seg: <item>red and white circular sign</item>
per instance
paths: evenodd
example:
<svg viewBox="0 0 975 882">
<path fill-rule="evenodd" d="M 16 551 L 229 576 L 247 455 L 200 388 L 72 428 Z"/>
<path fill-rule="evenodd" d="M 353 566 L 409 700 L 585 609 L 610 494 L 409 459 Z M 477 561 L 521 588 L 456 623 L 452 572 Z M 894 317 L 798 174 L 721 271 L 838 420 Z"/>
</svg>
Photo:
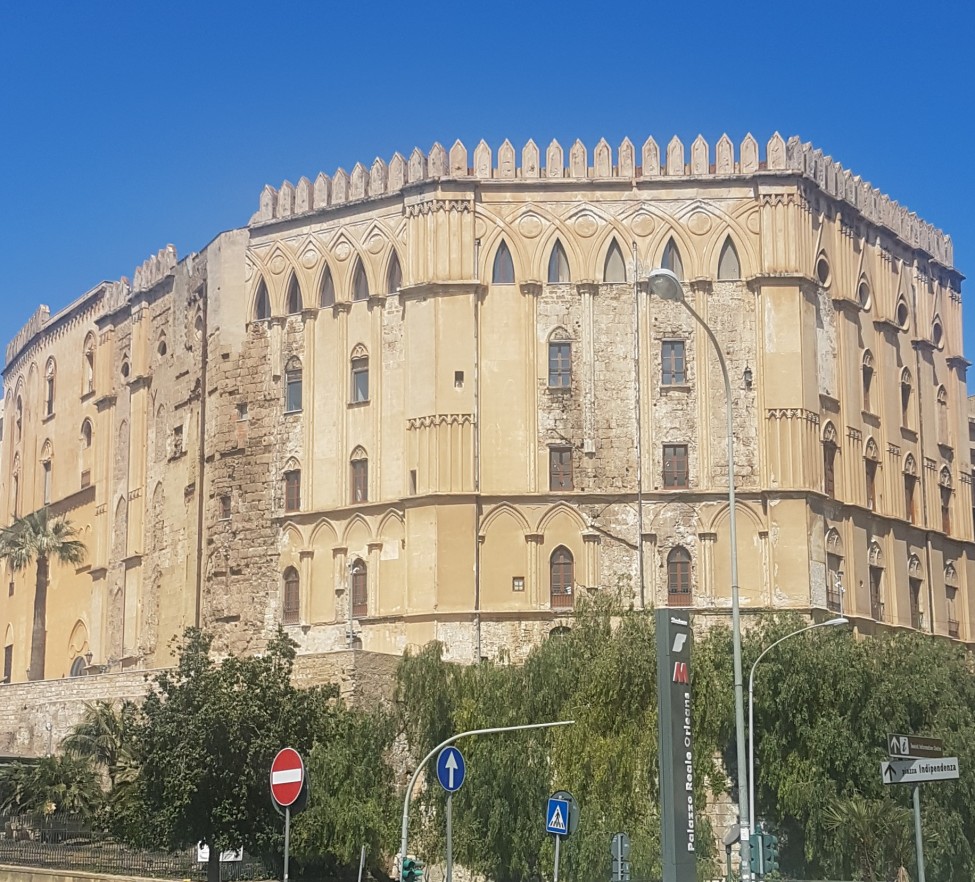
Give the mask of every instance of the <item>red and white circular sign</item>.
<svg viewBox="0 0 975 882">
<path fill-rule="evenodd" d="M 297 800 L 301 792 L 305 774 L 303 762 L 298 753 L 293 749 L 289 747 L 279 751 L 272 763 L 270 775 L 270 783 L 272 798 L 282 807 L 289 807 Z"/>
</svg>

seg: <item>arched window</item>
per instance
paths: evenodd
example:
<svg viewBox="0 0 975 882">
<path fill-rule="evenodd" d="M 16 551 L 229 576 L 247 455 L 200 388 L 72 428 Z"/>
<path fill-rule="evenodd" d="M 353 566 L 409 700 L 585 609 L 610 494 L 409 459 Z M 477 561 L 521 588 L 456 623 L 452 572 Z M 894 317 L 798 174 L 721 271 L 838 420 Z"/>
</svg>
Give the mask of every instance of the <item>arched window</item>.
<svg viewBox="0 0 975 882">
<path fill-rule="evenodd" d="M 368 615 L 368 588 L 367 569 L 366 565 L 362 560 L 357 558 L 353 563 L 351 568 L 352 618 L 361 618 Z"/>
<path fill-rule="evenodd" d="M 53 358 L 49 358 L 45 370 L 45 416 L 52 416 L 54 413 L 55 391 L 56 371 L 56 364 Z"/>
<path fill-rule="evenodd" d="M 604 266 L 604 281 L 607 283 L 626 283 L 626 270 L 625 263 L 621 249 L 616 240 L 614 239 L 611 244 L 607 254 Z"/>
<path fill-rule="evenodd" d="M 357 261 L 353 277 L 353 301 L 367 301 L 370 295 L 369 291 L 367 278 L 361 261 Z"/>
<path fill-rule="evenodd" d="M 939 350 L 943 347 L 944 339 L 943 326 L 939 317 L 936 317 L 932 326 L 932 341 Z"/>
<path fill-rule="evenodd" d="M 842 583 L 843 561 L 842 543 L 838 531 L 834 528 L 830 528 L 826 534 L 827 570 L 827 607 L 834 612 L 842 612 L 844 589 Z"/>
<path fill-rule="evenodd" d="M 320 288 L 319 305 L 324 308 L 335 306 L 335 290 L 333 278 L 330 268 L 326 265 Z"/>
<path fill-rule="evenodd" d="M 569 267 L 567 257 L 563 246 L 560 240 L 556 240 L 551 252 L 548 267 L 548 273 L 547 280 L 549 284 L 560 284 L 571 282 Z"/>
<path fill-rule="evenodd" d="M 289 315 L 299 314 L 302 310 L 302 297 L 298 281 L 296 276 L 292 275 L 290 280 L 286 302 L 286 310 Z"/>
<path fill-rule="evenodd" d="M 937 389 L 938 439 L 938 443 L 945 446 L 950 446 L 951 442 L 949 427 L 948 400 L 946 388 L 942 385 Z"/>
<path fill-rule="evenodd" d="M 16 519 L 19 515 L 20 505 L 20 497 L 19 493 L 20 485 L 20 455 L 16 454 L 14 460 L 12 475 L 11 492 L 11 508 L 12 516 Z"/>
<path fill-rule="evenodd" d="M 22 397 L 18 394 L 15 407 L 15 441 L 19 442 L 22 438 L 23 420 L 23 406 Z"/>
<path fill-rule="evenodd" d="M 862 387 L 863 399 L 862 406 L 864 411 L 872 412 L 871 399 L 872 384 L 874 373 L 874 362 L 872 354 L 868 349 L 863 353 L 862 364 Z"/>
<path fill-rule="evenodd" d="M 692 602 L 691 581 L 691 558 L 689 553 L 683 546 L 676 546 L 668 554 L 667 563 L 668 606 L 690 606 Z"/>
<path fill-rule="evenodd" d="M 904 368 L 901 375 L 901 413 L 902 427 L 910 428 L 912 424 L 911 419 L 912 378 L 909 370 Z"/>
<path fill-rule="evenodd" d="M 46 440 L 43 445 L 41 453 L 42 479 L 42 501 L 45 506 L 51 502 L 52 496 L 53 470 L 53 449 L 50 440 Z"/>
<path fill-rule="evenodd" d="M 858 283 L 857 292 L 857 301 L 861 308 L 865 310 L 869 310 L 871 303 L 871 292 L 869 282 L 865 276 L 862 276 Z"/>
<path fill-rule="evenodd" d="M 942 530 L 946 535 L 951 535 L 952 529 L 951 509 L 952 495 L 952 480 L 950 470 L 946 467 L 942 467 L 939 477 L 939 486 L 941 506 Z"/>
<path fill-rule="evenodd" d="M 254 320 L 259 321 L 268 320 L 271 316 L 271 311 L 270 300 L 266 284 L 263 277 L 259 284 L 255 298 L 254 309 Z"/>
<path fill-rule="evenodd" d="M 160 357 L 165 357 L 168 351 L 168 347 L 165 332 L 161 332 L 157 341 L 157 355 Z"/>
<path fill-rule="evenodd" d="M 879 544 L 874 541 L 868 546 L 869 572 L 869 581 L 871 612 L 872 617 L 877 621 L 884 621 L 885 613 L 884 578 L 884 560 Z"/>
<path fill-rule="evenodd" d="M 351 361 L 351 371 L 350 402 L 354 404 L 363 403 L 369 401 L 369 360 L 365 348 L 360 345 L 353 350 Z"/>
<path fill-rule="evenodd" d="M 909 603 L 910 607 L 911 627 L 917 630 L 921 630 L 922 624 L 921 601 L 923 579 L 920 558 L 913 553 L 908 560 Z"/>
<path fill-rule="evenodd" d="M 300 623 L 300 596 L 299 575 L 297 569 L 289 566 L 283 573 L 284 590 L 282 623 L 286 625 Z"/>
<path fill-rule="evenodd" d="M 824 493 L 830 498 L 836 498 L 835 475 L 835 461 L 838 448 L 836 432 L 831 422 L 824 427 L 823 438 Z"/>
<path fill-rule="evenodd" d="M 502 240 L 497 250 L 493 264 L 492 279 L 492 284 L 515 284 L 513 261 L 511 254 L 506 242 Z"/>
<path fill-rule="evenodd" d="M 867 441 L 865 452 L 865 480 L 866 502 L 867 508 L 871 510 L 877 510 L 877 473 L 879 466 L 879 451 L 875 442 L 872 438 Z"/>
<path fill-rule="evenodd" d="M 572 553 L 564 546 L 560 546 L 553 551 L 550 560 L 550 605 L 552 609 L 572 608 L 574 603 L 574 565 Z"/>
<path fill-rule="evenodd" d="M 364 503 L 368 501 L 368 459 L 366 451 L 362 447 L 358 447 L 354 450 L 350 460 L 351 498 L 353 503 Z"/>
<path fill-rule="evenodd" d="M 95 381 L 95 338 L 94 334 L 90 333 L 85 338 L 83 349 L 83 394 L 87 394 L 94 391 Z"/>
<path fill-rule="evenodd" d="M 661 263 L 662 268 L 671 270 L 680 280 L 684 280 L 684 270 L 681 256 L 678 248 L 673 238 L 670 238 L 663 252 Z"/>
<path fill-rule="evenodd" d="M 741 278 L 740 260 L 736 249 L 730 235 L 725 240 L 720 253 L 718 268 L 718 280 L 736 280 Z"/>
<path fill-rule="evenodd" d="M 296 461 L 291 460 L 284 474 L 285 508 L 285 512 L 292 512 L 299 511 L 301 507 L 301 471 Z"/>
<path fill-rule="evenodd" d="M 909 309 L 905 300 L 901 299 L 898 303 L 896 313 L 896 320 L 897 324 L 901 329 L 905 330 L 908 328 L 909 320 Z"/>
<path fill-rule="evenodd" d="M 400 262 L 396 253 L 394 252 L 391 259 L 387 274 L 387 284 L 386 289 L 388 294 L 393 294 L 398 292 L 402 287 L 402 274 Z"/>
<path fill-rule="evenodd" d="M 92 425 L 89 419 L 86 418 L 83 422 L 81 428 L 81 440 L 83 449 L 87 449 L 91 447 L 92 441 Z"/>
<path fill-rule="evenodd" d="M 302 410 L 302 367 L 301 362 L 298 358 L 293 356 L 288 360 L 285 370 L 285 413 L 298 412 Z"/>
<path fill-rule="evenodd" d="M 831 281 L 831 270 L 829 262 L 825 252 L 820 252 L 816 264 L 816 278 L 823 287 L 828 287 Z"/>
<path fill-rule="evenodd" d="M 950 637 L 957 639 L 960 637 L 960 625 L 957 608 L 957 596 L 958 588 L 957 573 L 953 564 L 949 562 L 944 568 L 944 577 L 948 633 Z"/>
<path fill-rule="evenodd" d="M 911 525 L 917 523 L 917 506 L 916 501 L 917 477 L 916 462 L 912 454 L 909 453 L 905 458 L 904 465 L 904 475 L 905 517 Z"/>
</svg>

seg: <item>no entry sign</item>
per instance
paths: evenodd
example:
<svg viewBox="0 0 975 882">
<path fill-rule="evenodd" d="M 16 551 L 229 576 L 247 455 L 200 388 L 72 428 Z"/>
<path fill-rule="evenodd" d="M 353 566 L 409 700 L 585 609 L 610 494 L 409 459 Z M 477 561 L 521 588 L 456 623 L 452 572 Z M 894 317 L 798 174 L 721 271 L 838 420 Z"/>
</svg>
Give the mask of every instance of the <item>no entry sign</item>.
<svg viewBox="0 0 975 882">
<path fill-rule="evenodd" d="M 271 765 L 270 784 L 272 797 L 276 803 L 282 807 L 289 807 L 296 801 L 301 793 L 305 775 L 304 765 L 300 756 L 294 749 L 288 747 L 279 751 Z"/>
</svg>

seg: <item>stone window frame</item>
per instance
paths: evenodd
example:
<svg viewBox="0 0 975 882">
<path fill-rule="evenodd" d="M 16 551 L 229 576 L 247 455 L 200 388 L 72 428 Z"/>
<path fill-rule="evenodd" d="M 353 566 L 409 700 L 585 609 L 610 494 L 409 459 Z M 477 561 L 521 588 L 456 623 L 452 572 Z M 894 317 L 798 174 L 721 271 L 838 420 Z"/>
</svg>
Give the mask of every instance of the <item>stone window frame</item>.
<svg viewBox="0 0 975 882">
<path fill-rule="evenodd" d="M 668 606 L 693 606 L 692 573 L 692 560 L 690 552 L 683 545 L 675 545 L 667 555 L 667 596 Z"/>
<path fill-rule="evenodd" d="M 905 457 L 903 471 L 905 502 L 905 519 L 912 524 L 917 524 L 917 491 L 918 479 L 916 462 L 912 453 L 908 453 Z"/>
<path fill-rule="evenodd" d="M 45 418 L 53 417 L 55 412 L 56 383 L 57 373 L 57 365 L 53 356 L 48 358 L 45 368 Z"/>
<path fill-rule="evenodd" d="M 360 557 L 355 557 L 350 566 L 350 592 L 351 618 L 357 619 L 369 616 L 368 567 L 365 561 Z"/>
<path fill-rule="evenodd" d="M 360 405 L 367 404 L 370 400 L 369 354 L 364 345 L 359 344 L 352 351 L 350 359 L 350 405 Z M 364 376 L 364 388 L 360 381 Z"/>
<path fill-rule="evenodd" d="M 923 578 L 920 559 L 916 554 L 911 554 L 908 559 L 908 596 L 911 621 L 911 627 L 917 630 L 921 630 L 923 626 L 923 614 L 921 610 L 921 600 L 923 589 Z"/>
<path fill-rule="evenodd" d="M 901 373 L 900 382 L 901 424 L 903 428 L 913 429 L 913 421 L 911 418 L 911 408 L 913 393 L 913 378 L 909 368 L 904 367 Z"/>
<path fill-rule="evenodd" d="M 834 527 L 829 527 L 825 535 L 826 559 L 827 597 L 826 595 L 827 608 L 834 612 L 842 614 L 844 604 L 843 602 L 845 591 L 842 581 L 844 570 L 844 551 L 842 539 L 838 530 Z"/>
<path fill-rule="evenodd" d="M 689 475 L 689 445 L 685 443 L 679 444 L 671 443 L 662 445 L 662 485 L 664 489 L 686 489 L 690 486 Z"/>
<path fill-rule="evenodd" d="M 94 332 L 89 332 L 86 336 L 83 344 L 82 381 L 82 398 L 95 392 L 95 371 L 96 349 L 97 344 Z"/>
<path fill-rule="evenodd" d="M 282 625 L 296 625 L 300 623 L 300 579 L 298 571 L 294 566 L 288 566 L 282 574 L 283 589 L 282 612 Z"/>
<path fill-rule="evenodd" d="M 353 451 L 350 457 L 350 500 L 352 504 L 363 504 L 369 502 L 369 481 L 368 454 L 364 447 L 358 445 Z"/>
<path fill-rule="evenodd" d="M 572 367 L 573 341 L 566 328 L 558 327 L 551 332 L 548 339 L 548 372 L 547 385 L 550 390 L 566 390 L 572 387 Z"/>
<path fill-rule="evenodd" d="M 52 502 L 53 494 L 53 484 L 54 480 L 53 471 L 53 445 L 50 439 L 45 439 L 42 446 L 40 457 L 40 461 L 42 469 L 42 501 L 43 505 L 48 505 Z"/>
<path fill-rule="evenodd" d="M 885 613 L 886 606 L 884 577 L 885 571 L 884 556 L 879 544 L 873 539 L 868 546 L 869 593 L 871 609 L 871 616 L 878 622 L 886 622 Z"/>
<path fill-rule="evenodd" d="M 938 443 L 943 447 L 952 447 L 951 438 L 947 389 L 945 385 L 941 384 L 938 388 L 936 394 Z"/>
<path fill-rule="evenodd" d="M 873 355 L 870 349 L 865 349 L 861 361 L 862 397 L 862 410 L 867 413 L 873 413 L 872 406 L 872 396 L 875 368 Z"/>
<path fill-rule="evenodd" d="M 302 378 L 303 372 L 301 360 L 296 356 L 291 356 L 286 362 L 284 374 L 285 383 L 284 410 L 285 414 L 301 413 L 303 407 L 303 399 Z"/>
<path fill-rule="evenodd" d="M 866 507 L 872 511 L 877 511 L 878 496 L 877 494 L 880 465 L 880 459 L 879 448 L 872 437 L 866 441 L 864 456 L 865 494 Z"/>
<path fill-rule="evenodd" d="M 573 463 L 573 449 L 571 445 L 560 444 L 549 446 L 549 491 L 558 493 L 574 490 Z"/>
<path fill-rule="evenodd" d="M 682 387 L 688 385 L 687 341 L 683 338 L 671 337 L 661 339 L 661 385 L 667 387 Z M 679 346 L 679 353 L 675 351 L 668 353 L 668 347 L 676 347 Z M 680 366 L 679 371 L 675 365 L 679 362 Z"/>
<path fill-rule="evenodd" d="M 297 460 L 291 459 L 283 471 L 284 495 L 284 509 L 285 513 L 297 512 L 301 510 L 301 468 Z"/>
<path fill-rule="evenodd" d="M 838 436 L 835 427 L 831 421 L 827 421 L 824 426 L 822 435 L 823 453 L 823 492 L 828 498 L 836 499 L 836 457 L 839 451 Z"/>
<path fill-rule="evenodd" d="M 574 605 L 574 558 L 570 550 L 564 545 L 560 545 L 552 551 L 549 561 L 550 605 L 551 609 L 572 609 Z"/>
</svg>

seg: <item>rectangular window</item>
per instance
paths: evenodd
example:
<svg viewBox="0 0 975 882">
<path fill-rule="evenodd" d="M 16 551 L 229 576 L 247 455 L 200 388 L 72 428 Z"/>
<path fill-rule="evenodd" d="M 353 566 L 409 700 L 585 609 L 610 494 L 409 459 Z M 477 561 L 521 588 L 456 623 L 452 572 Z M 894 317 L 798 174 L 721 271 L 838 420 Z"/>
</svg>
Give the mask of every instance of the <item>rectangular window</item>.
<svg viewBox="0 0 975 882">
<path fill-rule="evenodd" d="M 946 607 L 948 623 L 948 632 L 950 637 L 958 639 L 960 634 L 960 626 L 956 612 L 956 597 L 957 589 L 953 587 L 949 586 L 945 588 L 946 594 Z"/>
<path fill-rule="evenodd" d="M 4 659 L 3 682 L 9 684 L 11 680 L 12 669 L 13 645 L 6 645 L 4 649 Z"/>
<path fill-rule="evenodd" d="M 941 487 L 941 504 L 942 526 L 942 531 L 947 535 L 951 535 L 951 488 Z"/>
<path fill-rule="evenodd" d="M 689 486 L 688 445 L 663 445 L 663 487 L 668 488 L 685 488 Z"/>
<path fill-rule="evenodd" d="M 183 453 L 183 425 L 179 425 L 174 428 L 173 433 L 172 445 L 173 447 L 173 457 L 180 457 Z"/>
<path fill-rule="evenodd" d="M 352 358 L 351 367 L 351 397 L 352 403 L 362 403 L 369 400 L 369 378 L 368 357 Z"/>
<path fill-rule="evenodd" d="M 567 388 L 571 386 L 571 343 L 564 341 L 549 343 L 549 366 L 548 387 L 553 388 Z"/>
<path fill-rule="evenodd" d="M 916 524 L 916 477 L 912 475 L 904 475 L 904 481 L 905 503 L 905 518 L 912 524 Z"/>
<path fill-rule="evenodd" d="M 43 469 L 43 500 L 44 504 L 49 504 L 51 500 L 51 489 L 52 467 L 50 460 L 42 463 Z"/>
<path fill-rule="evenodd" d="M 85 489 L 91 485 L 91 471 L 86 469 L 81 472 L 81 489 Z"/>
<path fill-rule="evenodd" d="M 355 460 L 351 463 L 352 491 L 352 500 L 356 503 L 368 502 L 368 460 L 364 459 Z"/>
<path fill-rule="evenodd" d="M 219 502 L 220 508 L 220 518 L 223 520 L 229 520 L 231 517 L 231 497 L 229 494 L 221 495 Z"/>
<path fill-rule="evenodd" d="M 550 448 L 550 491 L 573 490 L 572 459 L 572 448 L 566 447 Z"/>
<path fill-rule="evenodd" d="M 686 383 L 685 342 L 678 340 L 671 340 L 662 342 L 662 385 L 681 385 Z"/>
<path fill-rule="evenodd" d="M 8 596 L 10 597 L 14 596 L 15 590 L 15 581 L 11 580 L 8 586 Z"/>
<path fill-rule="evenodd" d="M 525 580 L 523 576 L 513 577 L 512 582 L 512 592 L 524 592 L 525 588 Z"/>
<path fill-rule="evenodd" d="M 922 624 L 921 620 L 920 603 L 921 580 L 917 579 L 911 578 L 909 584 L 911 623 L 911 627 L 917 630 L 921 630 Z"/>
<path fill-rule="evenodd" d="M 413 469 L 414 470 L 410 470 L 409 477 L 409 489 L 410 495 L 415 495 L 417 492 L 417 470 Z"/>
<path fill-rule="evenodd" d="M 464 386 L 464 371 L 454 371 L 454 387 L 457 389 L 462 389 Z"/>
<path fill-rule="evenodd" d="M 284 476 L 285 484 L 285 511 L 291 512 L 300 510 L 300 470 L 287 471 Z"/>
<path fill-rule="evenodd" d="M 296 370 L 290 370 L 286 372 L 286 412 L 297 412 L 302 410 L 302 371 L 298 369 Z"/>
<path fill-rule="evenodd" d="M 236 405 L 237 416 L 237 420 L 241 421 L 249 419 L 248 402 L 241 402 Z"/>
<path fill-rule="evenodd" d="M 828 580 L 827 589 L 827 606 L 831 611 L 840 612 L 842 605 L 842 589 L 840 572 L 842 564 L 841 556 L 827 552 L 827 576 Z"/>
<path fill-rule="evenodd" d="M 830 498 L 835 498 L 835 461 L 837 449 L 836 445 L 828 442 L 824 443 L 824 492 Z"/>
</svg>

